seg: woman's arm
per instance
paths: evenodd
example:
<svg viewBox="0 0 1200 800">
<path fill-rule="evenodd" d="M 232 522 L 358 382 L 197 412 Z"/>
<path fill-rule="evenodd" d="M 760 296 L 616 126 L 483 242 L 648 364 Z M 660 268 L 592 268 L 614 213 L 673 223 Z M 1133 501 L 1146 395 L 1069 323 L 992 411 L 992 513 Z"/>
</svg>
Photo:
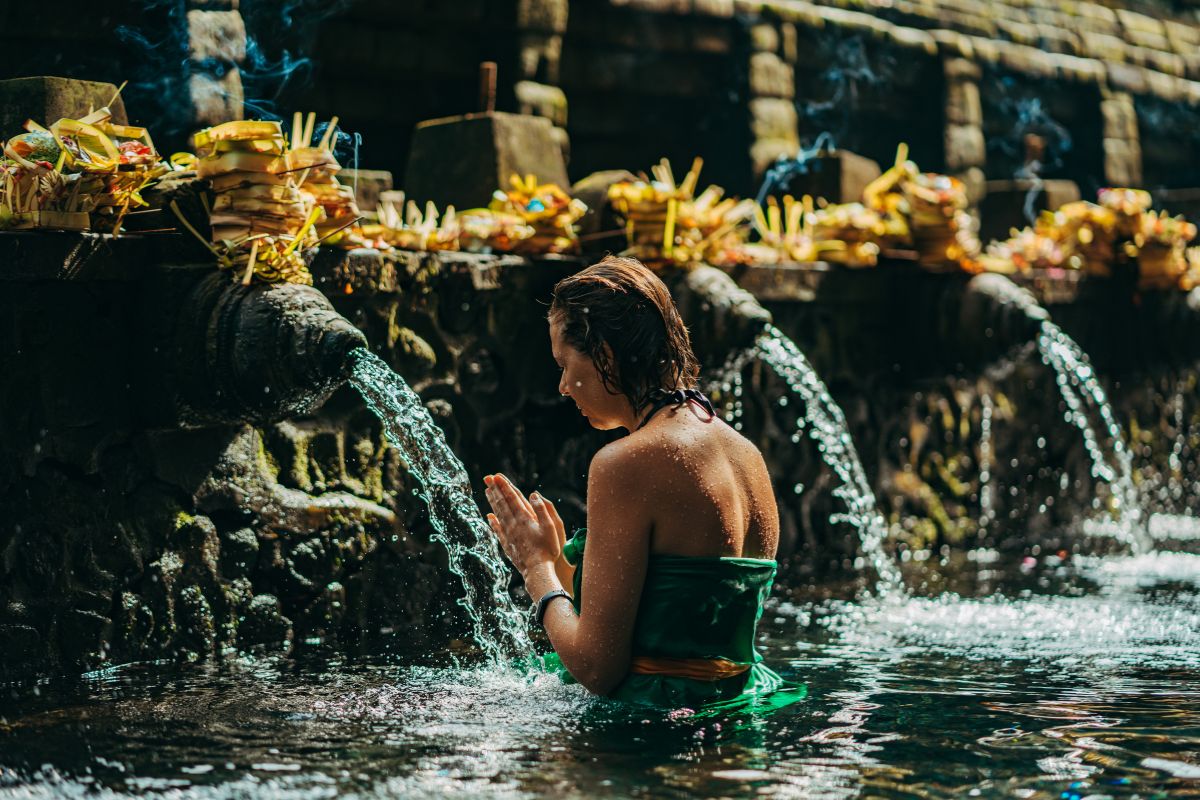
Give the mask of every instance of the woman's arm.
<svg viewBox="0 0 1200 800">
<path fill-rule="evenodd" d="M 584 555 L 583 606 L 578 617 L 565 599 L 552 601 L 543 619 L 550 640 L 568 672 L 591 692 L 605 695 L 618 685 L 628 672 L 633 629 L 646 572 L 651 522 L 643 494 L 645 489 L 617 442 L 598 453 L 590 466 L 588 492 L 588 544 Z M 499 523 L 493 525 L 515 565 L 522 573 L 530 596 L 536 600 L 549 591 L 563 587 L 555 568 L 548 527 L 549 517 L 544 502 L 528 501 L 503 476 L 496 476 L 487 490 Z"/>
</svg>

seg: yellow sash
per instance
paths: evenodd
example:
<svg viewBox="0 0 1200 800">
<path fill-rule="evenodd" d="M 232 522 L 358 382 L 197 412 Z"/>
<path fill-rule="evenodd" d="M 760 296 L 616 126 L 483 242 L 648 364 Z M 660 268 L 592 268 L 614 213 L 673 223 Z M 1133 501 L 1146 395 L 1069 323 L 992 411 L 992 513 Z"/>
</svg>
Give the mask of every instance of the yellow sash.
<svg viewBox="0 0 1200 800">
<path fill-rule="evenodd" d="M 748 670 L 750 665 L 737 663 L 724 659 L 677 658 L 668 657 L 634 656 L 630 668 L 630 673 L 645 675 L 657 675 L 686 678 L 696 680 L 713 682 L 738 675 Z"/>
</svg>

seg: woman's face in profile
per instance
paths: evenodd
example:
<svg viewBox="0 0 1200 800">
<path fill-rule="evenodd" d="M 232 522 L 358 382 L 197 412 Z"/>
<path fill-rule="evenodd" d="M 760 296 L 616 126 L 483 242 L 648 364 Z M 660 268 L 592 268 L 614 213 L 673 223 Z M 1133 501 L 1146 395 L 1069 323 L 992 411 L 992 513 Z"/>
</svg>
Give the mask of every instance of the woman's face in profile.
<svg viewBox="0 0 1200 800">
<path fill-rule="evenodd" d="M 563 336 L 561 323 L 556 319 L 550 321 L 550 334 L 553 356 L 561 371 L 559 392 L 573 401 L 592 427 L 602 430 L 610 430 L 627 425 L 632 414 L 632 410 L 624 395 L 610 393 L 603 383 L 600 374 L 590 356 L 580 351 L 567 342 Z"/>
</svg>

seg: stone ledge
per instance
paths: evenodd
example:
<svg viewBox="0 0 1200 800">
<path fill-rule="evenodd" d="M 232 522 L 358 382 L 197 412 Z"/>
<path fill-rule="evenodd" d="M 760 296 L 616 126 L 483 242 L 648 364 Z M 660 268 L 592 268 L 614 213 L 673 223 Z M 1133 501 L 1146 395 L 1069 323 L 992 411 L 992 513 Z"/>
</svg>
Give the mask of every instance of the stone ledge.
<svg viewBox="0 0 1200 800">
<path fill-rule="evenodd" d="M 0 281 L 132 281 L 163 264 L 196 264 L 198 269 L 213 269 L 212 263 L 205 263 L 207 254 L 190 236 L 176 234 L 126 235 L 51 231 L 0 231 Z"/>
</svg>

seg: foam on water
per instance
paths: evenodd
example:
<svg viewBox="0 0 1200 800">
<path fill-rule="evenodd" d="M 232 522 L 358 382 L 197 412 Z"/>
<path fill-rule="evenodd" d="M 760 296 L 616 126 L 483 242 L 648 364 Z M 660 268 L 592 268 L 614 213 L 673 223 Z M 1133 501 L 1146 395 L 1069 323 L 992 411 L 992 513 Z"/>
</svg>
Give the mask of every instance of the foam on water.
<svg viewBox="0 0 1200 800">
<path fill-rule="evenodd" d="M 499 664 L 508 657 L 531 652 L 532 646 L 526 632 L 526 620 L 508 593 L 510 573 L 500 553 L 495 536 L 475 505 L 466 469 L 447 444 L 445 437 L 416 393 L 384 361 L 363 348 L 354 352 L 354 365 L 351 380 L 373 412 L 380 418 L 388 441 L 396 447 L 419 484 L 418 495 L 427 503 L 434 539 L 446 547 L 450 570 L 463 581 L 464 595 L 459 602 L 472 622 L 474 639 L 493 663 Z"/>
<path fill-rule="evenodd" d="M 832 603 L 814 618 L 836 635 L 840 646 L 861 655 L 874 652 L 887 659 L 907 658 L 935 651 L 944 655 L 998 661 L 1018 660 L 1079 669 L 1153 663 L 1159 668 L 1173 666 L 1194 668 L 1200 661 L 1200 596 L 1193 592 L 1161 601 L 1143 592 L 1161 585 L 1182 584 L 1200 588 L 1200 556 L 1185 554 L 1155 554 L 1127 557 L 1079 558 L 1073 568 L 1080 576 L 1101 584 L 1099 594 L 968 598 L 949 593 L 932 598 L 911 597 L 892 602 Z M 811 610 L 785 604 L 775 611 L 807 622 L 815 616 Z"/>
</svg>

